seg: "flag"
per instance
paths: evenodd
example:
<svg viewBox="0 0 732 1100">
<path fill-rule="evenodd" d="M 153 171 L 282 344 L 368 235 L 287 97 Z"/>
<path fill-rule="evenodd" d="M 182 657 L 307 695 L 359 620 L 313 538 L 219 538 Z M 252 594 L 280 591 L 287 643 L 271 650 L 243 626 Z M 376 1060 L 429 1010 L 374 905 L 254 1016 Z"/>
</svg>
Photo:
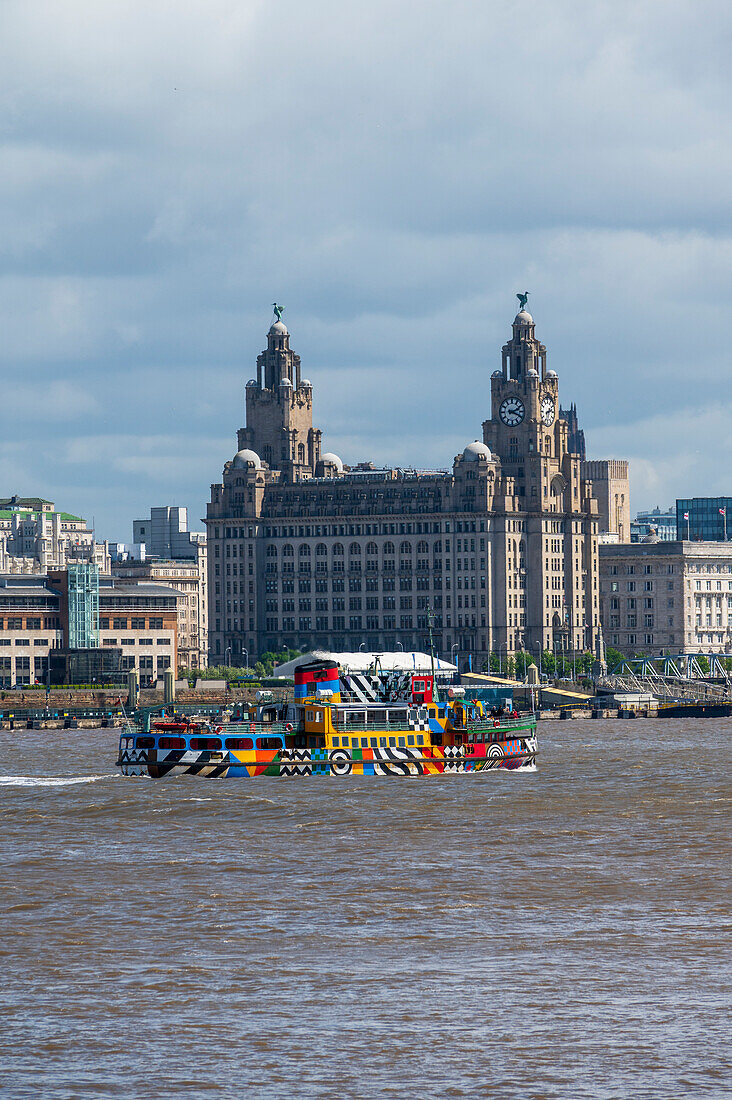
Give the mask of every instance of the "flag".
<svg viewBox="0 0 732 1100">
<path fill-rule="evenodd" d="M 683 516 L 684 520 L 689 520 L 689 513 L 687 512 L 685 512 Z"/>
<path fill-rule="evenodd" d="M 720 508 L 719 510 L 719 514 L 722 515 L 726 515 L 726 508 Z"/>
<path fill-rule="evenodd" d="M 469 671 L 472 672 L 472 653 L 470 653 L 468 659 Z"/>
</svg>

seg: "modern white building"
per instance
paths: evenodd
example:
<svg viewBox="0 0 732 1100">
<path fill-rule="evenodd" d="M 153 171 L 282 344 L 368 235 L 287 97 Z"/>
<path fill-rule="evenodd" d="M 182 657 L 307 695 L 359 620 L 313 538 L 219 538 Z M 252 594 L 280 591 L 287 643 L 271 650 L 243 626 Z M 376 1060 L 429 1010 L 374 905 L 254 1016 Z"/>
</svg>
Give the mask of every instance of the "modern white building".
<svg viewBox="0 0 732 1100">
<path fill-rule="evenodd" d="M 184 559 L 196 559 L 198 545 L 205 544 L 206 538 L 205 532 L 192 532 L 188 530 L 188 517 L 187 508 L 174 506 L 151 507 L 150 519 L 133 520 L 133 544 L 143 544 L 145 548 L 145 557 L 150 557 L 177 560 Z"/>
<path fill-rule="evenodd" d="M 181 594 L 178 603 L 178 655 L 180 666 L 191 669 L 205 668 L 208 663 L 208 594 L 207 545 L 205 533 L 188 531 L 188 513 L 185 507 L 164 506 L 151 508 L 150 519 L 133 520 L 133 542 L 129 544 L 114 544 L 112 571 L 117 581 L 138 582 L 147 580 L 174 588 Z"/>
</svg>

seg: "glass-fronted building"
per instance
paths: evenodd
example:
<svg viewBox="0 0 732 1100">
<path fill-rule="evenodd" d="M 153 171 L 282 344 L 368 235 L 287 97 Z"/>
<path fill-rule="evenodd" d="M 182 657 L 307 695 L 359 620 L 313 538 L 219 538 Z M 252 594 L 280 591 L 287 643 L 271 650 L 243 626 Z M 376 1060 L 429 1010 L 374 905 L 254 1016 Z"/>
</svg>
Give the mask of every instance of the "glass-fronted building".
<svg viewBox="0 0 732 1100">
<path fill-rule="evenodd" d="M 676 512 L 673 507 L 664 512 L 657 507 L 649 511 L 640 511 L 630 525 L 631 543 L 639 542 L 651 534 L 651 529 L 655 530 L 659 541 L 675 541 L 677 537 L 677 529 Z"/>
<path fill-rule="evenodd" d="M 676 516 L 677 538 L 695 541 L 729 541 L 732 537 L 732 497 L 721 497 L 717 498 L 698 498 L 676 499 Z"/>
</svg>

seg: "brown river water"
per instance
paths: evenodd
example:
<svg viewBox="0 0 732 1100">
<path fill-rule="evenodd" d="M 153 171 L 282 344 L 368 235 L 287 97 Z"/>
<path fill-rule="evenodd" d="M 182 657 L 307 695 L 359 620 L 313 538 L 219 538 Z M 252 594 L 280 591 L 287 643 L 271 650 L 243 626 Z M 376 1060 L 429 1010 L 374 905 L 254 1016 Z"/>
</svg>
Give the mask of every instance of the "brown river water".
<svg viewBox="0 0 732 1100">
<path fill-rule="evenodd" d="M 0 1096 L 12 1098 L 109 1098 L 359 1097 L 622 1098 L 724 1097 L 732 1094 L 730 1047 L 730 719 L 546 722 L 540 727 L 538 772 L 400 779 L 126 779 L 115 775 L 117 731 L 0 732 L 0 1025 Z"/>
</svg>

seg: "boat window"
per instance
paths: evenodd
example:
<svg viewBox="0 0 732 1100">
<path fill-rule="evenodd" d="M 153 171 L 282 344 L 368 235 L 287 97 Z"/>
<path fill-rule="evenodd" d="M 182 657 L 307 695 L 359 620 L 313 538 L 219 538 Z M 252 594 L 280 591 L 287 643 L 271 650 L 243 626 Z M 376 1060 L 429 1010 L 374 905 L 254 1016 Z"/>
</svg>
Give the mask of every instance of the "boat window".
<svg viewBox="0 0 732 1100">
<path fill-rule="evenodd" d="M 314 712 L 313 719 L 314 723 L 318 724 L 322 723 L 322 712 Z"/>
<path fill-rule="evenodd" d="M 190 747 L 193 749 L 205 750 L 206 749 L 211 750 L 222 749 L 222 744 L 221 739 L 216 737 L 195 737 L 190 739 Z"/>
<path fill-rule="evenodd" d="M 140 736 L 136 738 L 136 748 L 155 748 L 155 738 L 151 736 Z"/>
<path fill-rule="evenodd" d="M 383 736 L 379 737 L 379 745 L 382 747 L 386 747 L 387 743 L 387 738 Z"/>
<path fill-rule="evenodd" d="M 398 741 L 399 747 L 405 747 L 405 739 L 403 736 L 398 738 Z"/>
<path fill-rule="evenodd" d="M 422 736 L 417 736 L 416 741 L 417 746 L 423 746 L 424 742 L 424 740 Z"/>
<path fill-rule="evenodd" d="M 161 749 L 185 749 L 186 745 L 185 739 L 181 737 L 166 736 L 159 738 L 158 744 Z"/>
<path fill-rule="evenodd" d="M 414 735 L 409 735 L 407 739 L 407 744 L 410 746 L 414 746 L 415 742 L 415 740 Z"/>
<path fill-rule="evenodd" d="M 433 745 L 437 746 L 441 746 L 443 741 L 443 737 L 442 732 L 436 732 L 432 734 L 432 739 Z"/>
<path fill-rule="evenodd" d="M 392 737 L 389 737 L 388 740 L 389 747 L 396 747 L 396 738 Z"/>
<path fill-rule="evenodd" d="M 396 711 L 391 711 L 390 714 L 391 721 L 395 723 L 405 723 L 407 716 L 407 710 L 398 710 Z"/>
<path fill-rule="evenodd" d="M 331 739 L 334 747 L 339 747 L 340 743 L 340 738 L 335 736 Z"/>
<path fill-rule="evenodd" d="M 361 740 L 361 746 L 364 747 L 368 747 L 369 743 L 369 738 L 367 737 L 362 737 Z"/>
<path fill-rule="evenodd" d="M 343 747 L 347 747 L 349 745 L 350 739 L 347 735 L 342 738 L 342 745 Z"/>
<path fill-rule="evenodd" d="M 244 737 L 238 738 L 232 737 L 225 740 L 225 748 L 232 750 L 249 750 L 253 749 L 253 739 L 249 737 Z"/>
<path fill-rule="evenodd" d="M 282 739 L 278 737 L 259 737 L 257 740 L 257 748 L 266 750 L 279 749 L 283 747 Z"/>
<path fill-rule="evenodd" d="M 310 710 L 306 712 L 306 720 L 309 722 L 313 722 L 314 718 L 314 711 Z"/>
</svg>

